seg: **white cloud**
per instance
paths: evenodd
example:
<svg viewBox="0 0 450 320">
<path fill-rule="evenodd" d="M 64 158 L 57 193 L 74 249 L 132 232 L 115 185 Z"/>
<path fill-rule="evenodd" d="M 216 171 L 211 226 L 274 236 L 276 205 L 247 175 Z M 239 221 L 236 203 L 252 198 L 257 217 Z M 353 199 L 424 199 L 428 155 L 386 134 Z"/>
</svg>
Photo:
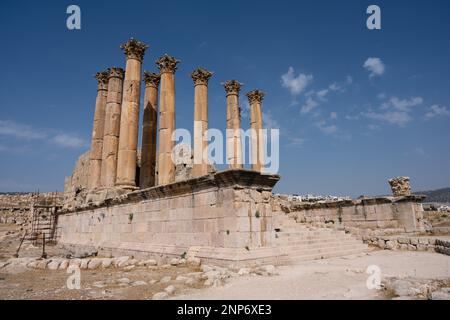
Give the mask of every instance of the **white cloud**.
<svg viewBox="0 0 450 320">
<path fill-rule="evenodd" d="M 379 76 L 383 75 L 385 71 L 385 66 L 383 62 L 382 62 L 380 58 L 373 57 L 369 57 L 365 62 L 363 66 L 366 69 L 370 72 L 370 77 Z"/>
<path fill-rule="evenodd" d="M 283 74 L 281 77 L 282 86 L 290 90 L 291 94 L 295 96 L 295 95 L 299 95 L 313 80 L 313 76 L 312 75 L 300 74 L 296 77 L 294 73 L 294 68 L 290 66 L 287 72 L 287 73 Z"/>
<path fill-rule="evenodd" d="M 338 127 L 335 125 L 327 125 L 325 121 L 321 120 L 323 121 L 320 121 L 316 124 L 319 129 L 323 132 L 327 134 L 334 134 L 338 131 Z"/>
<path fill-rule="evenodd" d="M 270 110 L 266 111 L 268 112 L 263 112 L 263 127 L 266 129 L 279 129 L 280 127 L 280 126 L 277 120 L 273 118 L 273 116 Z"/>
<path fill-rule="evenodd" d="M 58 134 L 52 138 L 52 141 L 56 144 L 63 147 L 69 147 L 73 148 L 82 147 L 86 146 L 86 142 L 82 139 L 77 136 L 69 134 Z"/>
<path fill-rule="evenodd" d="M 0 136 L 7 136 L 12 137 L 16 139 L 23 140 L 39 140 L 53 143 L 60 146 L 65 147 L 72 147 L 74 148 L 87 146 L 87 142 L 81 138 L 73 134 L 69 134 L 61 132 L 56 132 L 50 129 L 37 129 L 25 124 L 23 124 L 8 120 L 0 120 Z M 3 148 L 2 153 L 7 151 Z"/>
<path fill-rule="evenodd" d="M 397 97 L 391 97 L 389 100 L 381 104 L 378 111 L 369 110 L 361 115 L 368 118 L 396 125 L 403 127 L 408 123 L 412 121 L 413 117 L 411 115 L 412 108 L 419 105 L 423 104 L 423 98 L 419 97 L 412 97 L 408 99 L 400 99 Z"/>
<path fill-rule="evenodd" d="M 330 118 L 333 119 L 337 119 L 337 117 L 338 117 L 336 112 L 331 112 L 330 114 Z"/>
<path fill-rule="evenodd" d="M 289 141 L 288 146 L 297 147 L 302 147 L 307 140 L 303 138 L 297 137 L 294 137 L 290 138 L 290 143 Z"/>
<path fill-rule="evenodd" d="M 316 108 L 319 105 L 317 101 L 316 101 L 310 97 L 309 97 L 306 102 L 301 108 L 301 113 L 306 114 L 310 112 Z"/>
<path fill-rule="evenodd" d="M 20 139 L 32 140 L 37 139 L 44 139 L 48 136 L 46 134 L 39 130 L 34 129 L 28 125 L 17 123 L 13 121 L 7 120 L 0 120 L 0 135 L 11 136 Z"/>
<path fill-rule="evenodd" d="M 410 108 L 419 105 L 423 103 L 423 99 L 420 97 L 415 97 L 408 99 L 403 99 L 403 100 L 396 97 L 392 97 L 389 102 L 386 103 L 382 105 L 382 108 L 388 108 L 392 106 L 394 108 L 399 111 L 409 112 Z"/>
<path fill-rule="evenodd" d="M 385 122 L 403 127 L 412 120 L 412 117 L 408 114 L 410 113 L 399 111 L 389 111 L 381 113 L 377 113 L 372 111 L 364 113 L 363 114 L 364 116 L 371 119 Z"/>
<path fill-rule="evenodd" d="M 431 105 L 433 106 L 429 107 L 429 111 L 426 113 L 425 118 L 427 119 L 431 119 L 435 117 L 442 116 L 450 116 L 450 112 L 445 105 L 441 107 L 437 105 Z"/>
<path fill-rule="evenodd" d="M 329 90 L 327 89 L 323 89 L 325 90 L 322 90 L 318 92 L 317 93 L 317 97 L 322 100 L 324 100 L 326 96 L 329 92 Z"/>
</svg>

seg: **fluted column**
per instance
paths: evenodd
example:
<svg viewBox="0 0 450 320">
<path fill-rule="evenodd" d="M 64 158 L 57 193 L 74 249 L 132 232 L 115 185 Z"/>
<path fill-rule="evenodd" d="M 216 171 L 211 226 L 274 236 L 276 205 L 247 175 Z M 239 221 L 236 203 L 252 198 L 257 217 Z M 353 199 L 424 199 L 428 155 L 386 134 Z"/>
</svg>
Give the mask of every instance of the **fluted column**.
<svg viewBox="0 0 450 320">
<path fill-rule="evenodd" d="M 250 108 L 250 116 L 251 138 L 251 148 L 252 170 L 255 171 L 261 172 L 264 164 L 264 143 L 263 138 L 264 140 L 262 129 L 263 129 L 262 122 L 263 122 L 262 115 L 262 108 L 261 106 L 263 98 L 265 94 L 259 90 L 255 90 L 246 94 L 249 102 Z"/>
<path fill-rule="evenodd" d="M 243 169 L 242 148 L 241 125 L 241 112 L 239 104 L 239 93 L 242 84 L 235 80 L 230 80 L 224 83 L 226 93 L 227 107 L 227 160 L 231 169 Z"/>
<path fill-rule="evenodd" d="M 156 160 L 157 123 L 157 110 L 158 88 L 160 81 L 160 75 L 146 71 L 144 73 L 145 90 L 144 99 L 143 124 L 141 155 L 140 182 L 140 188 L 146 188 L 155 186 Z"/>
<path fill-rule="evenodd" d="M 105 119 L 105 114 L 107 90 L 107 72 L 98 72 L 95 77 L 98 82 L 98 87 L 95 107 L 93 127 L 89 161 L 89 189 L 93 190 L 100 187 L 101 183 L 102 147 L 103 149 L 103 135 Z"/>
<path fill-rule="evenodd" d="M 126 66 L 123 90 L 119 143 L 117 172 L 116 185 L 126 189 L 136 189 L 136 174 L 137 150 L 139 123 L 140 92 L 141 82 L 141 67 L 144 54 L 148 46 L 134 39 L 130 39 L 127 43 L 121 46 L 126 55 Z"/>
<path fill-rule="evenodd" d="M 202 68 L 198 68 L 190 75 L 194 81 L 194 137 L 194 161 L 192 175 L 196 177 L 202 176 L 208 174 L 208 164 L 207 151 L 208 143 L 207 139 L 208 119 L 208 82 L 213 74 L 209 71 Z"/>
<path fill-rule="evenodd" d="M 160 87 L 160 94 L 159 105 L 160 109 L 159 114 L 160 118 L 159 135 L 158 175 L 158 184 L 161 185 L 174 182 L 175 178 L 175 165 L 172 159 L 172 153 L 175 143 L 172 139 L 172 135 L 175 129 L 175 91 L 174 74 L 177 68 L 178 60 L 166 54 L 159 59 L 156 63 L 159 67 L 161 76 Z"/>
<path fill-rule="evenodd" d="M 101 183 L 102 187 L 109 188 L 115 185 L 117 169 L 117 162 L 119 138 L 120 128 L 121 108 L 123 84 L 124 72 L 123 68 L 108 68 L 108 93 L 106 101 L 105 124 L 103 140 L 102 160 L 101 177 L 102 175 Z"/>
</svg>

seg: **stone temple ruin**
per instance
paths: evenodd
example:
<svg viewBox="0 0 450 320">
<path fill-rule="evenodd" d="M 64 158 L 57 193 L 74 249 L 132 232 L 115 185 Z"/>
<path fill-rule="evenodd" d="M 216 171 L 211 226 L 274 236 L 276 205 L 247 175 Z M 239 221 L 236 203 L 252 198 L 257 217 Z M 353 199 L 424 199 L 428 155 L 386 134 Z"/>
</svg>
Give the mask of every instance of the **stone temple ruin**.
<svg viewBox="0 0 450 320">
<path fill-rule="evenodd" d="M 240 160 L 241 136 L 235 133 L 227 142 L 227 147 L 233 149 L 228 170 L 217 172 L 205 161 L 193 164 L 188 156 L 183 163 L 175 165 L 171 159 L 174 142 L 171 137 L 175 127 L 175 74 L 179 60 L 166 54 L 156 61 L 160 73 L 141 72 L 143 57 L 148 46 L 131 38 L 122 48 L 126 56 L 125 70 L 115 66 L 96 74 L 98 86 L 90 151 L 79 158 L 72 176 L 65 179 L 64 205 L 58 216 L 58 243 L 71 250 L 95 250 L 100 255 L 129 255 L 159 259 L 182 256 L 199 258 L 215 264 L 239 265 L 255 263 L 286 263 L 296 260 L 318 259 L 362 252 L 368 248 L 362 241 L 364 234 L 381 230 L 396 230 L 402 232 L 415 232 L 423 230 L 421 201 L 423 197 L 410 195 L 408 180 L 391 180 L 394 197 L 368 198 L 321 203 L 298 203 L 272 193 L 272 189 L 279 179 L 278 175 L 262 173 L 262 161 L 253 164 L 250 170 L 245 170 Z M 194 130 L 194 153 L 207 149 L 207 143 L 202 139 L 208 127 L 208 83 L 213 74 L 199 67 L 191 75 L 194 82 L 194 121 L 202 124 L 199 130 Z M 236 79 L 224 83 L 226 98 L 226 129 L 241 129 L 241 118 L 239 100 L 241 85 Z M 260 90 L 247 93 L 251 110 L 251 128 L 262 129 L 262 102 L 264 95 Z M 145 84 L 141 147 L 138 151 L 138 141 L 141 83 L 143 79 Z M 258 152 L 259 143 L 251 143 L 252 152 Z"/>
</svg>

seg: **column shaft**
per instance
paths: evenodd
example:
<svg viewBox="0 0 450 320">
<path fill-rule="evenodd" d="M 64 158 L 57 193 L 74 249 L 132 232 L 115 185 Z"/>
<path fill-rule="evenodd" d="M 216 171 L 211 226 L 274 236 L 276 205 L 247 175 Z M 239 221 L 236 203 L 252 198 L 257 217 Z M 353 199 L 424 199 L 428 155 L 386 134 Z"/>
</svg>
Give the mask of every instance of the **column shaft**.
<svg viewBox="0 0 450 320">
<path fill-rule="evenodd" d="M 101 184 L 103 187 L 110 188 L 115 185 L 117 170 L 117 162 L 119 138 L 120 128 L 121 108 L 123 84 L 124 70 L 120 68 L 109 68 L 108 92 L 106 108 L 103 149 L 102 153 Z"/>
<path fill-rule="evenodd" d="M 262 129 L 263 129 L 262 108 L 261 106 L 264 95 L 263 91 L 255 90 L 248 93 L 247 94 L 250 106 L 250 116 L 251 138 L 251 156 L 252 170 L 255 171 L 262 172 L 264 164 L 264 139 Z"/>
<path fill-rule="evenodd" d="M 126 189 L 136 189 L 136 183 L 137 149 L 139 123 L 140 93 L 141 71 L 142 61 L 145 50 L 147 46 L 131 38 L 129 42 L 122 46 L 127 56 L 124 84 L 123 88 L 122 107 L 120 125 L 120 129 L 117 170 L 116 185 Z"/>
<path fill-rule="evenodd" d="M 156 162 L 157 127 L 157 114 L 158 110 L 157 106 L 158 92 L 158 87 L 160 80 L 160 76 L 154 73 L 144 72 L 144 80 L 146 84 L 144 98 L 143 129 L 142 136 L 141 159 L 140 180 L 140 188 L 147 188 L 155 186 Z"/>
<path fill-rule="evenodd" d="M 161 185 L 171 183 L 175 181 L 175 165 L 172 159 L 172 153 L 175 143 L 172 139 L 172 135 L 175 129 L 175 92 L 174 73 L 176 69 L 176 66 L 179 61 L 174 58 L 167 55 L 165 55 L 157 61 L 157 64 L 160 69 L 161 74 L 160 93 L 160 97 L 159 101 L 160 107 L 159 147 L 158 164 L 158 184 Z"/>
<path fill-rule="evenodd" d="M 96 74 L 96 78 L 98 81 L 98 88 L 96 100 L 94 118 L 90 152 L 89 173 L 89 189 L 93 190 L 101 186 L 101 173 L 102 159 L 103 137 L 105 118 L 105 114 L 107 90 L 107 72 L 100 72 Z"/>
<path fill-rule="evenodd" d="M 227 101 L 227 160 L 231 169 L 243 169 L 242 148 L 241 125 L 241 114 L 239 104 L 239 93 L 241 85 L 237 80 L 230 80 L 224 84 L 227 95 L 226 99 Z"/>
<path fill-rule="evenodd" d="M 195 86 L 194 99 L 194 161 L 192 175 L 194 178 L 208 174 L 208 156 L 207 152 L 208 144 L 207 136 L 208 124 L 208 82 L 213 73 L 201 68 L 197 68 L 191 75 L 194 81 Z"/>
</svg>

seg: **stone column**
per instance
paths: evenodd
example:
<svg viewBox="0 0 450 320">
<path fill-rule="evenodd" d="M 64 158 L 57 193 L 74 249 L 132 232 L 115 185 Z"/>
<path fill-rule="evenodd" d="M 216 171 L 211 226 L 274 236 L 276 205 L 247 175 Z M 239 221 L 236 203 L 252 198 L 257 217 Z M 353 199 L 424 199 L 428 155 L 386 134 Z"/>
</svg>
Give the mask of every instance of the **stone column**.
<svg viewBox="0 0 450 320">
<path fill-rule="evenodd" d="M 109 188 L 114 187 L 116 179 L 117 169 L 117 162 L 119 138 L 120 126 L 121 108 L 123 84 L 124 72 L 123 68 L 108 68 L 108 93 L 106 101 L 106 110 L 104 134 L 103 139 L 102 162 L 101 174 L 102 178 L 101 183 L 102 187 Z"/>
<path fill-rule="evenodd" d="M 141 158 L 140 179 L 140 188 L 147 188 L 155 186 L 156 160 L 157 128 L 157 110 L 158 88 L 160 81 L 160 75 L 146 71 L 144 73 L 145 90 L 144 101 L 143 128 L 142 137 Z"/>
<path fill-rule="evenodd" d="M 116 185 L 124 189 L 136 189 L 136 174 L 137 150 L 139 123 L 140 94 L 141 80 L 141 67 L 144 54 L 148 46 L 132 38 L 125 44 L 121 46 L 126 55 L 126 66 L 124 83 L 123 88 L 122 107 L 120 126 L 117 172 Z"/>
<path fill-rule="evenodd" d="M 223 84 L 226 92 L 227 108 L 227 160 L 231 169 L 243 169 L 242 148 L 241 125 L 241 112 L 239 104 L 239 92 L 242 84 L 235 80 L 229 80 Z"/>
<path fill-rule="evenodd" d="M 89 158 L 89 180 L 88 186 L 90 190 L 98 189 L 101 185 L 101 171 L 102 159 L 103 137 L 105 118 L 105 114 L 107 90 L 107 72 L 98 72 L 95 77 L 98 82 L 98 87 L 96 100 L 92 136 Z"/>
<path fill-rule="evenodd" d="M 207 151 L 208 143 L 207 139 L 208 119 L 208 82 L 213 73 L 202 68 L 198 68 L 190 75 L 194 81 L 195 90 L 194 95 L 194 161 L 192 175 L 194 178 L 208 174 L 208 164 Z"/>
<path fill-rule="evenodd" d="M 174 74 L 177 68 L 178 60 L 166 54 L 159 59 L 156 63 L 159 67 L 161 76 L 160 87 L 160 94 L 159 105 L 160 109 L 159 114 L 160 118 L 159 137 L 158 173 L 158 184 L 161 185 L 174 182 L 175 178 L 175 165 L 172 159 L 172 151 L 175 144 L 172 140 L 172 135 L 175 129 L 175 91 Z"/>
<path fill-rule="evenodd" d="M 255 171 L 262 172 L 264 164 L 264 139 L 262 129 L 263 129 L 262 122 L 263 122 L 262 115 L 262 110 L 261 106 L 263 98 L 265 94 L 259 90 L 255 90 L 246 94 L 249 102 L 250 108 L 250 117 L 251 139 L 251 148 L 252 170 Z"/>
</svg>

